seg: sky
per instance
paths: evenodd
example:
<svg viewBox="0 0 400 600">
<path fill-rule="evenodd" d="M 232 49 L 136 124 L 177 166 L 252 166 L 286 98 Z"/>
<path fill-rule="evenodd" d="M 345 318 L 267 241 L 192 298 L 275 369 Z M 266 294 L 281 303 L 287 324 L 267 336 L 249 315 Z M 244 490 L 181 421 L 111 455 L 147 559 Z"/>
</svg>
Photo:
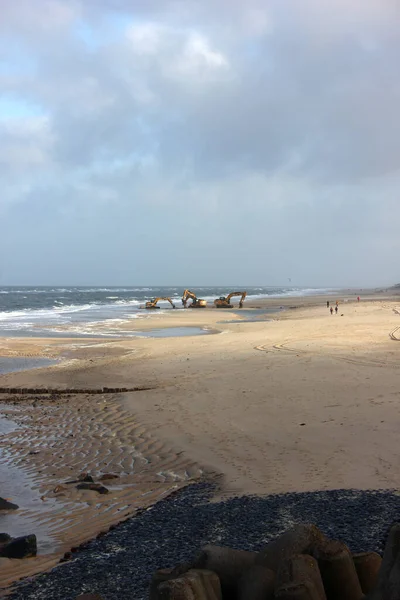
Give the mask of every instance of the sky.
<svg viewBox="0 0 400 600">
<path fill-rule="evenodd" d="M 393 0 L 116 0 L 2 0 L 0 26 L 0 285 L 146 285 L 281 285 L 289 281 L 298 286 L 378 286 L 399 283 L 400 231 L 400 3 Z"/>
</svg>

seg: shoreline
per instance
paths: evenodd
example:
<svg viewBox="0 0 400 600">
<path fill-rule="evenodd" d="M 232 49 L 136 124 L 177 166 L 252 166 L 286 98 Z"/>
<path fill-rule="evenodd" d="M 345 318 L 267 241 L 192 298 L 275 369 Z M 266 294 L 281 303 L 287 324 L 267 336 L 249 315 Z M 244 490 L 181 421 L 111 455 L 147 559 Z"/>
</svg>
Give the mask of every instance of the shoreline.
<svg viewBox="0 0 400 600">
<path fill-rule="evenodd" d="M 252 494 L 261 496 L 287 492 L 307 492 L 340 488 L 399 488 L 392 448 L 400 420 L 396 405 L 399 345 L 388 334 L 400 324 L 395 310 L 400 304 L 400 297 L 374 296 L 357 304 L 353 296 L 343 298 L 343 318 L 326 314 L 326 296 L 292 298 L 281 312 L 282 298 L 270 300 L 262 306 L 279 310 L 264 322 L 240 319 L 240 309 L 169 311 L 146 318 L 147 327 L 196 326 L 216 328 L 221 334 L 175 338 L 131 338 L 86 340 L 50 338 L 0 338 L 0 355 L 64 357 L 56 366 L 0 376 L 0 387 L 43 389 L 41 395 L 12 394 L 0 396 L 0 410 L 21 425 L 24 433 L 6 433 L 0 447 L 7 448 L 7 456 L 0 459 L 28 473 L 41 496 L 47 497 L 32 524 L 47 520 L 60 541 L 57 552 L 36 558 L 7 562 L 1 558 L 0 580 L 4 587 L 20 577 L 52 567 L 70 549 L 156 501 L 164 494 L 204 477 L 222 477 L 217 499 Z M 109 483 L 110 493 L 103 497 L 92 491 L 81 492 L 70 486 L 59 495 L 51 490 L 84 472 L 92 472 L 96 483 L 106 469 L 118 475 L 123 490 Z M 118 394 L 66 394 L 66 390 L 106 388 L 146 387 L 150 389 Z M 84 514 L 87 527 L 82 534 L 77 524 Z M 63 390 L 60 396 L 45 395 L 45 389 Z M 65 435 L 53 440 L 60 423 L 65 429 Z M 39 444 L 39 454 L 30 454 L 33 444 Z M 239 322 L 224 322 L 234 315 Z M 143 329 L 143 322 L 129 325 Z M 165 471 L 168 477 L 163 481 L 159 474 Z"/>
<path fill-rule="evenodd" d="M 162 306 L 160 311 L 138 310 L 138 305 L 120 304 L 118 302 L 114 305 L 101 304 L 83 305 L 79 311 L 79 305 L 70 305 L 72 312 L 66 312 L 68 324 L 61 317 L 61 322 L 57 322 L 64 312 L 58 313 L 61 308 L 56 305 L 50 306 L 44 306 L 31 316 L 29 307 L 20 313 L 15 313 L 17 321 L 10 320 L 9 329 L 5 328 L 7 321 L 7 312 L 1 313 L 4 318 L 0 323 L 2 327 L 0 331 L 0 339 L 59 339 L 68 343 L 69 339 L 94 341 L 98 338 L 108 340 L 123 337 L 146 335 L 152 336 L 150 323 L 162 323 L 159 332 L 154 332 L 154 336 L 163 335 L 163 331 L 166 327 L 158 317 L 169 314 L 172 309 Z M 344 297 L 351 301 L 361 294 L 363 299 L 391 297 L 398 297 L 399 291 L 395 288 L 386 290 L 378 289 L 323 289 L 318 295 L 315 291 L 307 290 L 299 291 L 293 294 L 287 293 L 276 295 L 254 295 L 255 288 L 247 297 L 244 306 L 245 310 L 254 308 L 263 309 L 270 309 L 276 306 L 302 306 L 310 305 L 310 301 Z M 205 311 L 210 312 L 215 311 L 211 298 L 208 298 L 208 305 Z M 232 298 L 232 312 L 238 309 L 238 298 Z M 182 312 L 179 299 L 175 298 L 177 312 Z M 25 323 L 26 318 L 32 322 Z M 181 335 L 172 333 L 164 335 Z M 50 316 L 54 308 L 55 313 Z M 90 311 L 90 305 L 94 310 Z M 11 310 L 10 315 L 15 314 Z M 217 312 L 227 312 L 221 310 Z M 144 327 L 139 327 L 139 323 Z"/>
<path fill-rule="evenodd" d="M 164 308 L 159 311 L 145 311 L 135 314 L 135 319 L 109 319 L 98 322 L 88 322 L 89 326 L 96 325 L 97 329 L 93 329 L 92 333 L 74 333 L 75 324 L 58 326 L 53 332 L 49 329 L 42 334 L 28 335 L 13 335 L 0 329 L 0 357 L 15 355 L 15 349 L 9 349 L 10 343 L 14 346 L 17 339 L 22 347 L 28 346 L 26 356 L 56 356 L 51 352 L 57 352 L 57 346 L 70 348 L 76 345 L 81 345 L 85 339 L 89 344 L 112 343 L 131 338 L 123 336 L 125 332 L 132 333 L 132 340 L 140 336 L 141 331 L 145 334 L 153 330 L 160 331 L 167 329 L 173 329 L 177 322 L 183 320 L 183 328 L 195 327 L 204 328 L 205 321 L 202 315 L 207 314 L 206 327 L 209 327 L 208 323 L 219 324 L 217 316 L 221 314 L 221 320 L 226 319 L 225 315 L 235 314 L 240 320 L 241 310 L 261 310 L 270 311 L 281 308 L 285 310 L 319 306 L 327 302 L 328 295 L 333 303 L 337 298 L 342 303 L 351 303 L 356 301 L 357 296 L 362 295 L 362 301 L 398 301 L 400 294 L 397 290 L 357 289 L 340 289 L 333 291 L 318 295 L 312 294 L 288 296 L 267 297 L 254 299 L 246 298 L 243 309 L 239 308 L 235 298 L 231 309 L 217 309 L 210 304 L 204 309 L 184 309 L 180 307 L 176 310 Z M 38 347 L 43 349 L 38 355 Z M 37 330 L 42 326 L 36 325 Z"/>
</svg>

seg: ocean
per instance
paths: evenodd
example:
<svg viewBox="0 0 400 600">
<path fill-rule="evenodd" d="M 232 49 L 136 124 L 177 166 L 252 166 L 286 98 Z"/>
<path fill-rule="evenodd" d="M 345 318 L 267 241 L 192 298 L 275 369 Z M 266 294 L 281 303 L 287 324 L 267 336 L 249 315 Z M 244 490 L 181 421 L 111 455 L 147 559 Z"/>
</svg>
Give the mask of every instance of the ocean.
<svg viewBox="0 0 400 600">
<path fill-rule="evenodd" d="M 32 337 L 57 336 L 112 336 L 124 334 L 119 328 L 113 331 L 112 326 L 127 320 L 146 316 L 147 313 L 139 308 L 147 301 L 156 297 L 171 297 L 177 308 L 181 308 L 182 287 L 64 287 L 39 287 L 8 286 L 0 288 L 0 336 L 28 336 Z M 198 298 L 204 298 L 211 303 L 214 299 L 228 294 L 235 289 L 247 289 L 247 299 L 252 300 L 270 297 L 302 296 L 320 293 L 328 293 L 328 289 L 288 287 L 225 287 L 192 287 Z M 161 311 L 171 308 L 168 302 L 160 302 Z M 103 330 L 107 321 L 107 333 Z"/>
</svg>

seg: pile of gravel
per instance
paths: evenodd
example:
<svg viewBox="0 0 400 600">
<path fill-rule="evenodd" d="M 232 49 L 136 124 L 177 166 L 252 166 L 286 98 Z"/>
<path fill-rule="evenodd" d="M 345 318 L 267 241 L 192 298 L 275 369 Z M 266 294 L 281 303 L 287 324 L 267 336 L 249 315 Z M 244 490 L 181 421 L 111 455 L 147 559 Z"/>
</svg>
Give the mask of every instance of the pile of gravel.
<svg viewBox="0 0 400 600">
<path fill-rule="evenodd" d="M 262 497 L 240 497 L 217 503 L 210 502 L 215 490 L 212 484 L 201 483 L 191 485 L 139 515 L 123 523 L 105 536 L 90 543 L 87 548 L 76 553 L 73 560 L 29 582 L 20 584 L 9 599 L 16 600 L 74 600 L 78 594 L 91 591 L 100 593 L 105 600 L 121 600 L 125 598 L 140 600 L 146 598 L 150 579 L 155 569 L 170 567 L 192 558 L 202 546 L 208 543 L 230 546 L 237 549 L 258 550 L 272 539 L 297 523 L 314 523 L 328 536 L 345 542 L 352 552 L 372 550 L 381 553 L 390 525 L 400 518 L 400 498 L 395 491 L 367 491 L 341 490 L 322 492 L 294 493 Z"/>
</svg>

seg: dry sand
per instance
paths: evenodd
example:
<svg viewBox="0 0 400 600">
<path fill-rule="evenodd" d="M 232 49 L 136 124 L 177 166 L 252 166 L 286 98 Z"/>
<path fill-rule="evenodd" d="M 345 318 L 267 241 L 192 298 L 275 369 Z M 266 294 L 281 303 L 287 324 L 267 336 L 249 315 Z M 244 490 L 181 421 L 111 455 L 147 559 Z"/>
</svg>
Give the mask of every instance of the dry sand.
<svg viewBox="0 0 400 600">
<path fill-rule="evenodd" d="M 213 472 L 223 476 L 221 494 L 255 493 L 259 494 L 339 488 L 399 488 L 396 447 L 400 418 L 400 343 L 400 299 L 376 297 L 356 303 L 353 294 L 341 302 L 338 315 L 329 315 L 325 298 L 284 299 L 286 307 L 296 306 L 264 322 L 228 323 L 241 312 L 209 310 L 171 311 L 128 322 L 130 327 L 141 331 L 156 327 L 195 326 L 218 330 L 218 334 L 193 337 L 152 339 L 126 338 L 118 340 L 0 339 L 1 356 L 64 356 L 68 361 L 54 367 L 0 376 L 0 385 L 12 388 L 44 386 L 56 389 L 148 386 L 150 390 L 123 394 L 42 396 L 4 395 L 0 400 L 8 402 L 0 408 L 22 427 L 1 437 L 2 461 L 25 472 L 42 503 L 15 513 L 30 527 L 26 533 L 42 532 L 51 539 L 36 559 L 3 561 L 0 580 L 2 586 L 17 578 L 54 565 L 63 552 L 191 480 Z M 54 488 L 84 471 L 98 477 L 107 472 L 119 474 L 118 480 L 104 483 L 111 490 L 108 495 L 79 491 L 71 483 L 57 493 Z M 279 308 L 282 299 L 256 303 Z"/>
</svg>

